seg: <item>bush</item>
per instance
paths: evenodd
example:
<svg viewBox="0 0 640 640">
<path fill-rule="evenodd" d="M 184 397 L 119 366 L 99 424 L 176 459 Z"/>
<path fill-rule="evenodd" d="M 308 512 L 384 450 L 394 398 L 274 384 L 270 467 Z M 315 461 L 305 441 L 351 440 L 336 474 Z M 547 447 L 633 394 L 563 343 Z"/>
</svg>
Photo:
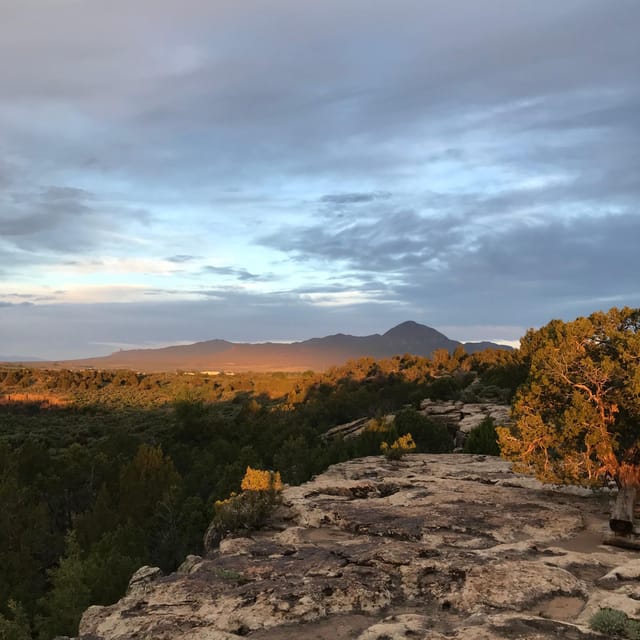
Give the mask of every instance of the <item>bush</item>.
<svg viewBox="0 0 640 640">
<path fill-rule="evenodd" d="M 404 454 L 415 450 L 416 446 L 410 433 L 406 434 L 407 435 L 402 436 L 390 445 L 386 442 L 383 442 L 380 446 L 381 451 L 386 458 L 390 460 L 400 460 Z"/>
<path fill-rule="evenodd" d="M 487 417 L 474 429 L 469 432 L 464 442 L 464 452 L 468 453 L 500 456 L 500 449 L 497 440 L 497 435 L 492 417 Z"/>
<path fill-rule="evenodd" d="M 640 640 L 640 621 L 633 619 L 629 619 L 625 630 L 626 636 L 631 640 Z"/>
<path fill-rule="evenodd" d="M 242 491 L 255 492 L 280 492 L 282 489 L 281 475 L 278 471 L 274 472 L 254 469 L 248 466 L 244 477 L 241 484 Z"/>
<path fill-rule="evenodd" d="M 640 640 L 640 621 L 629 618 L 623 611 L 609 608 L 602 608 L 590 618 L 589 623 L 590 627 L 594 630 L 610 636 L 615 636 L 627 638 L 631 640 Z"/>
<path fill-rule="evenodd" d="M 436 379 L 427 386 L 426 391 L 426 396 L 432 400 L 454 400 L 458 399 L 461 389 L 460 385 L 453 376 L 444 376 Z"/>
<path fill-rule="evenodd" d="M 417 451 L 423 453 L 441 453 L 450 452 L 453 448 L 453 439 L 446 425 L 432 420 L 414 409 L 404 409 L 397 413 L 393 424 L 399 434 L 404 434 L 411 433 L 416 446 Z"/>
<path fill-rule="evenodd" d="M 242 493 L 238 495 L 232 493 L 230 497 L 225 500 L 216 501 L 214 518 L 211 527 L 222 536 L 227 534 L 253 530 L 262 527 L 280 500 L 282 485 L 279 472 L 275 472 L 258 470 L 248 467 L 241 485 Z"/>
</svg>

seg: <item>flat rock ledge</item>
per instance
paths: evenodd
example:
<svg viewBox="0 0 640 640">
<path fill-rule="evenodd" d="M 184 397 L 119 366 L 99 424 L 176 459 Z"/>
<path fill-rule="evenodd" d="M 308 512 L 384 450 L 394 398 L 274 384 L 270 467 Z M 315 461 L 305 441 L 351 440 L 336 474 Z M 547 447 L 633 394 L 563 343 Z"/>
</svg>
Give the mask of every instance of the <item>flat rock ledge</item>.
<svg viewBox="0 0 640 640">
<path fill-rule="evenodd" d="M 600 545 L 608 521 L 609 497 L 543 486 L 532 478 L 513 473 L 508 462 L 488 456 L 415 454 L 394 462 L 376 456 L 338 464 L 304 485 L 284 489 L 284 501 L 267 528 L 248 537 L 227 538 L 204 558 L 190 555 L 176 573 L 164 576 L 149 566 L 136 572 L 126 596 L 112 606 L 92 606 L 83 614 L 79 631 L 82 640 L 236 640 L 242 636 L 262 640 L 358 640 L 435 639 L 486 640 L 514 638 L 586 640 L 604 637 L 588 630 L 587 619 L 603 605 L 621 609 L 633 616 L 640 616 L 640 557 L 637 552 Z"/>
</svg>

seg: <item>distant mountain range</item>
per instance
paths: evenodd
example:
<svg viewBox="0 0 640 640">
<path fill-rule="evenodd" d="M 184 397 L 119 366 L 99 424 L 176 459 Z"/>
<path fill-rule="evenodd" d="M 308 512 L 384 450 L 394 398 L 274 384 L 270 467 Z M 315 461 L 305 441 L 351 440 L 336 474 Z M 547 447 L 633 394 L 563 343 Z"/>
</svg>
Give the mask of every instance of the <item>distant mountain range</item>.
<svg viewBox="0 0 640 640">
<path fill-rule="evenodd" d="M 357 336 L 339 334 L 297 342 L 284 344 L 270 342 L 257 344 L 235 343 L 224 340 L 214 340 L 185 345 L 154 349 L 121 350 L 108 356 L 79 360 L 57 362 L 55 366 L 84 368 L 91 367 L 106 369 L 123 368 L 141 371 L 166 371 L 183 370 L 239 372 L 244 371 L 283 371 L 324 370 L 333 365 L 340 365 L 348 360 L 368 356 L 375 358 L 386 358 L 407 353 L 420 356 L 430 356 L 436 349 L 445 349 L 452 353 L 460 344 L 470 353 L 492 348 L 510 350 L 510 347 L 489 342 L 463 343 L 450 339 L 433 328 L 408 320 L 381 335 Z"/>
</svg>

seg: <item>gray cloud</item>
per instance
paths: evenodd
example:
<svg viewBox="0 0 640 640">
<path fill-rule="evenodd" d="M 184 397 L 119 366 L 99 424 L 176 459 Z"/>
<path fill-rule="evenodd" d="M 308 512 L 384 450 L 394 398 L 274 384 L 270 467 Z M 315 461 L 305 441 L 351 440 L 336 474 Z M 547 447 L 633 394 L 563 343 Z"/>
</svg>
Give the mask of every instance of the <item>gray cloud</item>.
<svg viewBox="0 0 640 640">
<path fill-rule="evenodd" d="M 107 202 L 102 202 L 99 197 L 82 189 L 56 186 L 29 190 L 10 189 L 0 193 L 0 235 L 4 241 L 7 261 L 12 262 L 17 252 L 54 252 L 82 254 L 95 247 L 103 247 L 121 243 L 120 218 L 125 217 L 128 222 L 143 224 L 149 221 L 148 213 L 136 207 L 124 206 L 114 206 Z"/>
<path fill-rule="evenodd" d="M 514 219 L 505 220 L 503 212 L 477 226 L 474 220 L 490 214 L 483 212 L 461 217 L 430 218 L 413 212 L 392 212 L 366 222 L 355 222 L 339 229 L 329 229 L 325 226 L 309 227 L 271 236 L 264 241 L 290 253 L 296 259 L 306 262 L 313 260 L 345 263 L 356 279 L 363 279 L 358 289 L 365 290 L 375 275 L 377 290 L 394 292 L 397 299 L 407 301 L 436 322 L 454 324 L 456 317 L 465 317 L 486 324 L 497 318 L 519 325 L 544 323 L 551 316 L 574 317 L 608 305 L 640 305 L 640 287 L 631 265 L 637 261 L 637 244 L 640 237 L 640 214 L 636 211 L 617 214 L 581 215 L 560 219 L 548 214 L 518 217 L 516 205 Z"/>
<path fill-rule="evenodd" d="M 224 276 L 230 276 L 242 281 L 264 281 L 269 279 L 269 277 L 265 275 L 260 275 L 251 273 L 245 269 L 226 266 L 224 267 L 207 265 L 202 268 L 202 272 L 206 274 Z"/>
<path fill-rule="evenodd" d="M 172 256 L 166 258 L 167 261 L 178 264 L 187 263 L 198 259 L 198 256 L 196 256 L 185 254 L 180 254 Z"/>
<path fill-rule="evenodd" d="M 49 305 L 42 296 L 36 308 L 2 307 L 10 352 L 30 352 L 20 335 L 50 336 L 44 326 L 68 326 L 72 314 L 111 336 L 96 336 L 78 320 L 69 336 L 57 335 L 58 342 L 132 342 L 126 333 L 151 322 L 154 341 L 230 336 L 223 327 L 265 327 L 272 339 L 320 335 L 336 330 L 370 333 L 410 317 L 432 324 L 523 327 L 616 304 L 640 304 L 633 268 L 640 231 L 640 83 L 638 79 L 640 3 L 635 0 L 567 0 L 557 3 L 454 0 L 438 4 L 412 0 L 384 3 L 356 0 L 303 3 L 286 0 L 231 1 L 115 0 L 8 0 L 0 8 L 0 197 L 0 275 L 4 281 L 48 282 L 47 265 L 106 265 L 105 256 L 157 258 L 176 264 L 176 273 L 199 280 L 164 287 L 145 284 L 147 305 L 118 305 L 92 309 Z M 273 273 L 261 274 L 249 261 L 205 250 L 208 238 L 232 239 L 231 228 L 276 260 L 310 274 L 305 283 L 284 287 Z M 368 294 L 374 303 L 318 309 L 308 296 Z M 232 286 L 197 289 L 206 277 L 273 285 L 272 293 L 242 293 Z M 202 303 L 159 302 L 159 296 L 207 296 Z M 226 260 L 233 266 L 194 267 L 193 262 Z"/>
<path fill-rule="evenodd" d="M 226 3 L 185 2 L 177 12 L 172 2 L 107 3 L 100 0 L 88 7 L 78 3 L 15 3 L 0 29 L 2 57 L 21 60 L 22 65 L 2 67 L 0 79 L 16 107 L 39 100 L 39 110 L 52 103 L 77 111 L 91 130 L 97 122 L 100 130 L 91 137 L 91 153 L 81 137 L 68 144 L 69 160 L 85 164 L 88 157 L 112 171 L 134 171 L 139 181 L 162 175 L 203 188 L 203 181 L 247 183 L 269 174 L 321 172 L 336 177 L 348 167 L 355 176 L 388 175 L 399 165 L 413 161 L 401 143 L 444 136 L 452 130 L 497 123 L 505 117 L 504 105 L 533 101 L 540 114 L 560 95 L 588 102 L 603 94 L 612 100 L 635 85 L 636 25 L 640 9 L 632 0 L 618 0 L 613 8 L 594 1 L 566 2 L 556 8 L 529 1 L 510 6 L 496 1 L 477 3 L 459 0 L 438 8 L 413 0 L 373 8 L 365 0 L 332 1 L 304 8 L 289 0 L 263 1 L 251 11 Z"/>
<path fill-rule="evenodd" d="M 17 303 L 8 302 L 4 301 L 0 301 L 0 307 L 16 307 L 33 306 L 33 302 L 27 301 L 25 301 Z"/>
<path fill-rule="evenodd" d="M 380 199 L 387 199 L 392 195 L 387 192 L 373 192 L 371 193 L 350 193 L 328 194 L 321 197 L 320 202 L 331 205 L 350 205 L 354 204 L 367 203 Z"/>
</svg>

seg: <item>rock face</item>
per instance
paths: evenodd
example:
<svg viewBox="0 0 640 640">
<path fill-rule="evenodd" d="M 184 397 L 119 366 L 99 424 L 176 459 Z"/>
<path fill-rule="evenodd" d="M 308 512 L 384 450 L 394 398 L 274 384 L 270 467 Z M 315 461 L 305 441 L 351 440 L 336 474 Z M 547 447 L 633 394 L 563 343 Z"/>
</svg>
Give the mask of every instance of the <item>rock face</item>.
<svg viewBox="0 0 640 640">
<path fill-rule="evenodd" d="M 633 616 L 640 614 L 637 556 L 633 552 L 599 545 L 608 519 L 608 498 L 553 490 L 532 479 L 512 473 L 508 463 L 493 457 L 459 455 L 409 455 L 395 463 L 376 456 L 336 465 L 307 484 L 285 489 L 283 503 L 267 528 L 248 537 L 223 539 L 218 550 L 203 558 L 190 556 L 175 574 L 163 576 L 147 567 L 136 573 L 127 595 L 111 607 L 90 607 L 81 619 L 80 635 L 87 640 L 163 639 L 186 640 L 236 640 L 240 637 L 259 639 L 395 640 L 400 638 L 473 640 L 566 638 L 576 640 L 603 637 L 589 631 L 586 622 L 599 606 L 615 606 Z"/>
<path fill-rule="evenodd" d="M 460 401 L 435 401 L 426 399 L 421 402 L 420 413 L 434 421 L 444 423 L 455 435 L 455 447 L 462 447 L 467 434 L 477 427 L 488 417 L 493 418 L 495 425 L 509 425 L 512 421 L 510 415 L 510 405 L 498 404 L 486 402 L 480 403 L 464 403 Z M 347 440 L 358 436 L 379 422 L 375 419 L 365 417 L 331 428 L 322 435 L 323 440 L 329 440 L 341 437 Z M 395 415 L 389 414 L 383 418 L 385 424 L 389 425 L 393 423 Z"/>
<path fill-rule="evenodd" d="M 511 422 L 509 405 L 490 403 L 467 403 L 448 401 L 434 401 L 426 399 L 421 402 L 420 409 L 421 413 L 429 418 L 442 421 L 453 427 L 458 431 L 466 434 L 480 425 L 482 421 L 489 417 L 494 419 L 495 423 L 501 425 L 509 424 Z"/>
<path fill-rule="evenodd" d="M 326 431 L 320 436 L 325 442 L 340 437 L 346 440 L 354 438 L 360 435 L 368 429 L 375 427 L 379 424 L 379 420 L 367 417 L 363 417 L 344 424 L 338 425 Z M 394 422 L 395 414 L 388 414 L 382 418 L 383 424 L 389 426 Z"/>
</svg>

